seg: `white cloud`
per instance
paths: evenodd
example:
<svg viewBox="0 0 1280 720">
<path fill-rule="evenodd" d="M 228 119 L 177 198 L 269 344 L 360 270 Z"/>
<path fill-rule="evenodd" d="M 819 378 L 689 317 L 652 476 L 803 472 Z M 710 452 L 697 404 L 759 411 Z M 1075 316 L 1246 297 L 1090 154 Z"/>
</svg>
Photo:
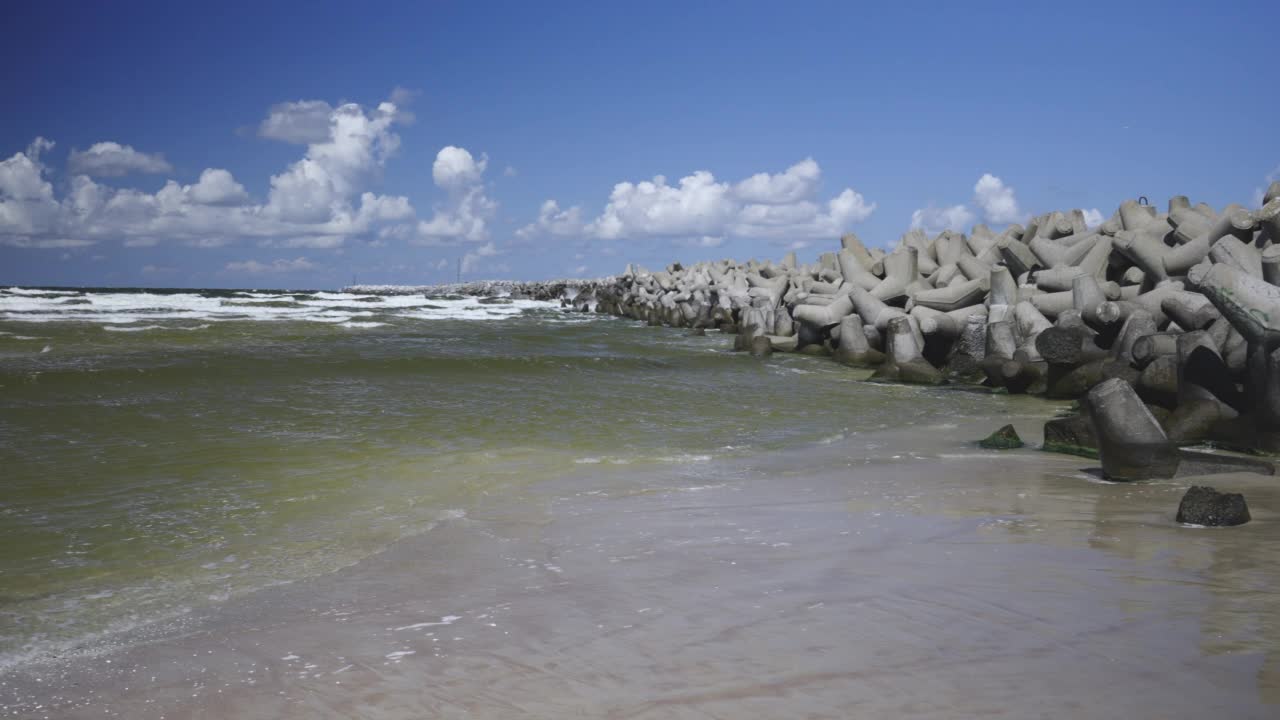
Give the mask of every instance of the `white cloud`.
<svg viewBox="0 0 1280 720">
<path fill-rule="evenodd" d="M 432 167 L 433 180 L 437 186 L 449 190 L 458 190 L 479 184 L 482 180 L 482 176 L 487 166 L 487 156 L 483 155 L 478 163 L 466 149 L 449 145 L 439 151 Z"/>
<path fill-rule="evenodd" d="M 1025 220 L 1025 214 L 1018 205 L 1014 188 L 1005 185 L 1001 178 L 985 172 L 973 186 L 973 201 L 985 222 L 996 225 L 1004 225 Z M 932 234 L 948 229 L 964 232 L 977 220 L 978 214 L 964 203 L 942 208 L 931 205 L 913 211 L 910 227 L 914 229 L 922 229 Z"/>
<path fill-rule="evenodd" d="M 1085 223 L 1088 228 L 1094 228 L 1102 224 L 1106 219 L 1102 212 L 1095 208 L 1083 210 L 1084 219 Z"/>
<path fill-rule="evenodd" d="M 17 237 L 15 238 L 0 238 L 0 245 L 6 245 L 19 248 L 38 249 L 78 248 L 91 246 L 95 242 L 69 238 L 53 238 L 37 239 Z"/>
<path fill-rule="evenodd" d="M 677 236 L 714 235 L 731 223 L 742 207 L 732 199 L 730 185 L 717 182 L 711 172 L 699 171 L 681 179 L 678 186 L 669 186 L 664 176 L 656 176 L 653 180 L 636 183 L 624 182 L 616 184 L 604 211 L 588 228 L 588 234 L 605 239 L 616 239 L 641 236 Z"/>
<path fill-rule="evenodd" d="M 330 249 L 341 247 L 344 243 L 344 237 L 338 236 L 316 235 L 318 236 L 303 236 L 288 238 L 263 240 L 258 243 L 259 247 L 282 248 L 292 248 Z"/>
<path fill-rule="evenodd" d="M 419 242 L 428 245 L 437 245 L 448 244 L 457 241 L 481 242 L 488 237 L 487 223 L 496 209 L 496 204 L 485 195 L 481 187 L 476 187 L 461 195 L 444 208 L 438 208 L 430 220 L 420 221 L 416 228 Z"/>
<path fill-rule="evenodd" d="M 183 188 L 192 202 L 205 205 L 236 205 L 246 203 L 249 198 L 243 186 L 235 180 L 231 173 L 224 169 L 211 168 L 203 170 L 196 184 Z"/>
<path fill-rule="evenodd" d="M 571 269 L 570 274 L 576 277 L 580 277 L 588 271 L 589 267 L 586 265 L 580 265 Z"/>
<path fill-rule="evenodd" d="M 488 238 L 488 224 L 497 209 L 497 203 L 486 196 L 483 184 L 483 174 L 487 166 L 487 156 L 482 154 L 478 163 L 468 150 L 453 146 L 447 146 L 439 151 L 432 167 L 433 179 L 437 186 L 448 191 L 449 197 L 447 204 L 436 207 L 433 216 L 428 220 L 420 221 L 413 230 L 414 242 L 426 245 L 444 245 L 460 242 L 482 242 Z M 392 229 L 392 234 L 404 234 L 405 227 Z"/>
<path fill-rule="evenodd" d="M 40 155 L 45 151 L 51 149 L 56 146 L 54 142 L 38 135 L 28 147 L 25 154 L 34 163 L 39 164 L 40 160 Z"/>
<path fill-rule="evenodd" d="M 1253 203 L 1255 207 L 1259 207 L 1263 205 L 1264 198 L 1267 190 L 1271 184 L 1280 178 L 1280 166 L 1278 166 L 1265 176 L 1262 186 L 1255 188 Z"/>
<path fill-rule="evenodd" d="M 317 266 L 304 257 L 299 257 L 292 260 L 278 259 L 268 263 L 263 263 L 256 260 L 237 261 L 227 263 L 225 267 L 226 272 L 254 274 L 275 273 L 290 273 L 314 270 Z"/>
<path fill-rule="evenodd" d="M 442 270 L 446 269 L 449 265 L 449 260 L 443 258 L 435 263 L 433 267 L 437 270 Z"/>
<path fill-rule="evenodd" d="M 914 229 L 922 229 L 929 233 L 934 234 L 946 229 L 965 231 L 975 219 L 974 214 L 964 205 L 957 205 L 945 208 L 939 208 L 932 206 L 913 211 L 910 227 Z"/>
<path fill-rule="evenodd" d="M 502 172 L 505 177 L 515 177 L 518 175 L 518 171 L 512 165 L 507 165 Z"/>
<path fill-rule="evenodd" d="M 583 233 L 585 225 L 581 217 L 581 208 L 577 206 L 562 210 L 555 200 L 549 199 L 544 202 L 540 208 L 538 219 L 515 232 L 518 237 L 558 236 L 579 236 Z"/>
<path fill-rule="evenodd" d="M 986 222 L 999 225 L 1004 225 L 1021 221 L 1023 216 L 1016 199 L 1014 188 L 1005 185 L 999 177 L 986 173 L 977 182 L 974 187 L 974 202 L 980 210 Z"/>
<path fill-rule="evenodd" d="M 309 144 L 303 157 L 272 178 L 266 203 L 253 204 L 244 188 L 226 169 L 206 168 L 195 183 L 186 186 L 170 179 L 156 193 L 99 184 L 84 173 L 70 176 L 64 197 L 56 198 L 39 155 L 53 144 L 39 137 L 28 149 L 0 162 L 0 244 L 28 247 L 67 247 L 68 243 L 89 244 L 102 240 L 121 239 L 130 247 L 147 247 L 167 240 L 201 247 L 216 247 L 246 238 L 284 247 L 338 247 L 351 237 L 375 235 L 391 224 L 411 221 L 416 214 L 407 197 L 374 194 L 365 189 L 399 147 L 399 136 L 392 131 L 402 114 L 393 103 L 385 102 L 370 111 L 352 103 L 331 109 L 325 138 Z M 107 167 L 106 156 L 143 156 L 132 149 L 113 144 L 121 151 L 102 152 L 100 143 L 75 162 L 100 175 Z"/>
<path fill-rule="evenodd" d="M 96 143 L 83 152 L 72 149 L 68 159 L 68 170 L 75 174 L 104 177 L 116 177 L 135 172 L 153 174 L 169 172 L 173 169 L 161 154 L 150 154 L 138 151 L 130 146 L 109 141 Z"/>
<path fill-rule="evenodd" d="M 319 100 L 303 100 L 276 104 L 269 109 L 267 117 L 259 124 L 258 136 L 302 145 L 323 142 L 329 138 L 331 117 L 333 110 L 329 103 Z"/>
<path fill-rule="evenodd" d="M 310 144 L 304 157 L 279 174 L 272 177 L 268 200 L 263 212 L 286 222 L 317 223 L 333 218 L 349 208 L 348 202 L 358 189 L 399 148 L 399 136 L 390 131 L 395 119 L 395 105 L 383 102 L 374 112 L 366 113 L 359 105 L 347 104 L 336 108 L 330 115 L 329 135 L 326 140 Z"/>
<path fill-rule="evenodd" d="M 500 252 L 492 242 L 488 242 L 463 256 L 461 264 L 461 272 L 465 274 L 472 272 L 480 267 L 480 261 L 486 258 L 497 256 Z"/>
<path fill-rule="evenodd" d="M 712 173 L 701 169 L 671 185 L 663 175 L 638 183 L 622 182 L 615 185 L 600 216 L 576 229 L 574 223 L 582 220 L 577 206 L 561 211 L 553 201 L 544 202 L 537 220 L 518 231 L 522 235 L 578 235 L 605 240 L 644 238 L 693 238 L 730 236 L 784 240 L 838 236 L 873 213 L 876 206 L 848 187 L 822 205 L 817 199 L 822 170 L 810 157 L 777 174 L 757 173 L 735 184 L 717 181 Z"/>
<path fill-rule="evenodd" d="M 53 195 L 52 185 L 43 179 L 41 167 L 36 160 L 23 153 L 19 153 L 0 163 L 0 198 L 18 201 L 35 201 L 52 200 Z"/>
<path fill-rule="evenodd" d="M 50 225 L 57 219 L 60 209 L 54 195 L 52 185 L 43 178 L 43 166 L 38 163 L 39 153 L 44 147 L 42 138 L 37 138 L 29 151 L 31 155 L 20 152 L 0 163 L 0 242 L 21 247 L 56 247 L 45 243 L 61 239 L 57 237 L 33 237 L 40 234 L 53 235 L 37 232 Z"/>
<path fill-rule="evenodd" d="M 817 163 L 811 158 L 807 158 L 778 174 L 758 173 L 734 186 L 736 195 L 745 202 L 771 204 L 794 203 L 810 197 L 816 189 L 821 177 L 821 172 Z"/>
</svg>

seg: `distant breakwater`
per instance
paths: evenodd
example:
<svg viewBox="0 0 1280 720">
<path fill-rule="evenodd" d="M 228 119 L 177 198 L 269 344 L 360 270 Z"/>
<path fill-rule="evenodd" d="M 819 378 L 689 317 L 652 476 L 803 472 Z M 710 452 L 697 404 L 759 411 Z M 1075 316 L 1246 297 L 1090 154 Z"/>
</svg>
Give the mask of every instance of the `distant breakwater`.
<svg viewBox="0 0 1280 720">
<path fill-rule="evenodd" d="M 454 295 L 462 296 L 491 297 L 505 296 L 513 298 L 555 302 L 574 298 L 583 291 L 593 296 L 597 288 L 615 283 L 617 278 L 608 277 L 600 279 L 564 279 L 544 281 L 522 281 L 488 280 L 429 285 L 350 285 L 341 290 L 346 293 L 376 295 L 424 295 L 434 297 Z"/>
</svg>

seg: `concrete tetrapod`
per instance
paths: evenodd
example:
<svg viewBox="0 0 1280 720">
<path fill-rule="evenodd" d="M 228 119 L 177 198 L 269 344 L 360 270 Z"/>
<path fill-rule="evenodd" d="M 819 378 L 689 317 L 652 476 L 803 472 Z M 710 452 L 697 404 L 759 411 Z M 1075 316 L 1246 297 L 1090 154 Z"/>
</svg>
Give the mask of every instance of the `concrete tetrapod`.
<svg viewBox="0 0 1280 720">
<path fill-rule="evenodd" d="M 1223 264 L 1205 265 L 1201 264 L 1191 269 L 1187 277 L 1190 284 L 1204 294 L 1240 334 L 1251 344 L 1271 348 L 1280 346 L 1280 288 L 1260 278 L 1251 276 L 1234 267 Z"/>
<path fill-rule="evenodd" d="M 1158 422 L 1130 384 L 1123 379 L 1113 378 L 1096 386 L 1088 392 L 1086 406 L 1097 434 L 1103 473 L 1108 480 L 1129 481 L 1173 477 L 1178 468 L 1179 458 L 1175 445 L 1170 441 Z"/>
<path fill-rule="evenodd" d="M 889 322 L 885 341 L 886 345 L 885 360 L 873 374 L 872 379 L 918 384 L 942 384 L 946 382 L 940 371 L 928 362 L 923 355 L 923 347 L 915 318 L 908 316 L 896 317 Z"/>
<path fill-rule="evenodd" d="M 842 318 L 840 322 L 839 340 L 834 356 L 839 362 L 853 366 L 871 366 L 880 364 L 884 359 L 884 355 L 871 347 L 863 330 L 863 325 L 860 317 L 856 314 L 851 314 Z"/>
</svg>

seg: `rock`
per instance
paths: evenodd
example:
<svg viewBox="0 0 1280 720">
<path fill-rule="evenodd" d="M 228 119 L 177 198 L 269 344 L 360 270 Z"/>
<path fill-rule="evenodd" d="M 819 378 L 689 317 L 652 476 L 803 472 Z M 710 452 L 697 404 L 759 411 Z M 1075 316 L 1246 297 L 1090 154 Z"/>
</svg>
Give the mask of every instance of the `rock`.
<svg viewBox="0 0 1280 720">
<path fill-rule="evenodd" d="M 1211 487 L 1203 486 L 1192 486 L 1183 496 L 1178 509 L 1176 520 L 1180 523 L 1208 526 L 1233 526 L 1245 524 L 1252 519 L 1243 495 L 1238 493 L 1222 493 Z"/>
<path fill-rule="evenodd" d="M 691 328 L 687 333 L 688 336 L 695 336 L 699 337 L 706 336 L 706 332 L 705 328 L 700 327 Z"/>
<path fill-rule="evenodd" d="M 980 447 L 991 449 L 1015 449 L 1023 447 L 1024 445 L 1013 426 L 1011 424 L 1007 424 L 987 437 L 979 442 Z"/>
</svg>

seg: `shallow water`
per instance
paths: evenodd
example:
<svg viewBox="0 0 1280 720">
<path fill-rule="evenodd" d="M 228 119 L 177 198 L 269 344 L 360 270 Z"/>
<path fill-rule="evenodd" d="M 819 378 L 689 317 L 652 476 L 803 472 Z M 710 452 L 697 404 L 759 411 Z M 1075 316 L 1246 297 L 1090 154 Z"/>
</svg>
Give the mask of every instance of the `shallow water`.
<svg viewBox="0 0 1280 720">
<path fill-rule="evenodd" d="M 232 717 L 566 717 L 948 717 L 976 715 L 1110 717 L 1271 716 L 1280 697 L 1276 594 L 1280 496 L 1271 477 L 1226 476 L 1211 484 L 1246 491 L 1255 521 L 1229 531 L 1179 527 L 1171 518 L 1188 479 L 1125 486 L 1096 482 L 1082 459 L 1027 451 L 1001 454 L 976 449 L 970 441 L 1011 420 L 1028 439 L 1057 408 L 1042 401 L 966 391 L 868 384 L 862 374 L 820 359 L 778 355 L 764 362 L 726 351 L 730 341 L 522 303 L 484 307 L 471 301 L 433 299 L 436 309 L 380 309 L 353 328 L 328 317 L 359 301 L 347 296 L 289 296 L 327 319 L 284 316 L 296 308 L 267 306 L 255 317 L 141 318 L 140 306 L 164 315 L 204 300 L 109 297 L 118 315 L 54 317 L 24 292 L 0 296 L 0 443 L 7 475 L 0 513 L 0 704 L 15 716 Z"/>
</svg>

